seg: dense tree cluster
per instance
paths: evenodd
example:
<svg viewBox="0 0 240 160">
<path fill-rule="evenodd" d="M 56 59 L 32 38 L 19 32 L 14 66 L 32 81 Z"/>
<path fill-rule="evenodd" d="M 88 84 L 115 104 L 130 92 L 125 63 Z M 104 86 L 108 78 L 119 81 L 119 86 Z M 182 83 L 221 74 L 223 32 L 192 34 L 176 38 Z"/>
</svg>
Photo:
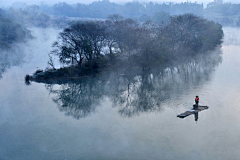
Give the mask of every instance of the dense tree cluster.
<svg viewBox="0 0 240 160">
<path fill-rule="evenodd" d="M 152 66 L 153 65 L 161 65 L 178 61 L 188 58 L 192 58 L 199 53 L 203 53 L 214 48 L 222 43 L 223 32 L 221 26 L 213 21 L 209 21 L 191 14 L 186 14 L 182 15 L 169 17 L 168 23 L 164 25 L 160 25 L 156 23 L 148 22 L 144 23 L 130 19 L 122 19 L 122 17 L 118 15 L 111 16 L 108 20 L 102 21 L 87 21 L 77 22 L 65 29 L 60 33 L 57 41 L 53 45 L 54 48 L 51 54 L 58 56 L 61 63 L 68 65 L 76 65 L 81 66 L 86 64 L 96 68 L 100 63 L 109 64 L 118 64 L 117 62 L 126 64 L 129 63 L 133 66 L 139 66 L 143 68 Z"/>
</svg>

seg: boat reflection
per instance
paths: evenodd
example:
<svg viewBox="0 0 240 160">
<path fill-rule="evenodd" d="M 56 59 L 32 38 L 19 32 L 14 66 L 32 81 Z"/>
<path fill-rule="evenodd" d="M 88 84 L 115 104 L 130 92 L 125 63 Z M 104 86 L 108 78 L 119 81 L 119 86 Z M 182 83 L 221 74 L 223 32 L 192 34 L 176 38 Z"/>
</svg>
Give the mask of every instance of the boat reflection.
<svg viewBox="0 0 240 160">
<path fill-rule="evenodd" d="M 198 112 L 194 113 L 194 118 L 197 123 L 198 119 Z"/>
</svg>

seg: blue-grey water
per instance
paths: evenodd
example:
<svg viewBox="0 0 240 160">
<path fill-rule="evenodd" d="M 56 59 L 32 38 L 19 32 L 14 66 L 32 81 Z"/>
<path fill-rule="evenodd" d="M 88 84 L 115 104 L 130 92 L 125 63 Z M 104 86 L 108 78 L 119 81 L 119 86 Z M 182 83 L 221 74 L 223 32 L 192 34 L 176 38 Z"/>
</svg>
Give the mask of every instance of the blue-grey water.
<svg viewBox="0 0 240 160">
<path fill-rule="evenodd" d="M 34 28 L 32 33 L 36 38 L 23 45 L 19 44 L 17 52 L 20 56 L 18 63 L 9 65 L 2 74 L 0 81 L 0 160 L 80 160 L 84 159 L 99 160 L 117 159 L 122 160 L 143 160 L 147 159 L 158 160 L 174 160 L 178 159 L 191 160 L 208 160 L 219 159 L 238 160 L 240 156 L 240 107 L 239 103 L 240 97 L 240 53 L 240 30 L 236 28 L 224 28 L 225 37 L 224 42 L 220 49 L 215 51 L 209 57 L 201 56 L 196 62 L 183 64 L 177 67 L 160 71 L 156 70 L 146 75 L 127 75 L 119 76 L 113 73 L 102 78 L 93 78 L 80 81 L 54 85 L 31 82 L 31 85 L 26 85 L 24 81 L 25 74 L 33 73 L 38 68 L 43 69 L 47 68 L 48 54 L 51 50 L 51 44 L 56 39 L 58 31 L 54 29 L 38 29 Z M 182 119 L 175 117 L 180 113 L 191 109 L 196 95 L 200 96 L 200 105 L 206 105 L 210 108 L 199 113 L 197 122 L 193 115 Z"/>
</svg>

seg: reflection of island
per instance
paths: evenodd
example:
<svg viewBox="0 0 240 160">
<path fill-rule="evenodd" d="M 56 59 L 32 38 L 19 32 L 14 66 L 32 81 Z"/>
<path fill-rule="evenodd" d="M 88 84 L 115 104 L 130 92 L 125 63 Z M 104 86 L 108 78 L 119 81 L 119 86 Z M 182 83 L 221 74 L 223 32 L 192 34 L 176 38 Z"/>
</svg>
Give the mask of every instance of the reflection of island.
<svg viewBox="0 0 240 160">
<path fill-rule="evenodd" d="M 52 99 L 58 106 L 60 111 L 65 112 L 67 116 L 72 116 L 77 119 L 85 117 L 91 113 L 95 111 L 96 104 L 98 104 L 101 98 L 104 94 L 104 88 L 103 90 L 104 85 L 96 79 L 95 78 L 91 79 L 90 78 L 80 81 L 76 81 L 71 83 L 61 84 L 60 88 L 54 88 L 54 86 L 50 84 L 46 85 L 46 87 L 50 92 L 56 96 Z"/>
<path fill-rule="evenodd" d="M 196 60 L 189 63 L 183 63 L 175 67 L 164 69 L 162 70 L 156 69 L 151 72 L 145 72 L 140 75 L 133 78 L 126 77 L 121 86 L 125 86 L 125 89 L 115 91 L 115 96 L 111 96 L 115 103 L 115 105 L 121 106 L 121 109 L 119 111 L 121 115 L 130 117 L 134 115 L 140 114 L 142 112 L 149 112 L 153 111 L 158 112 L 164 110 L 161 106 L 162 103 L 167 101 L 170 99 L 178 99 L 179 95 L 183 94 L 195 87 L 210 80 L 210 77 L 215 68 L 221 61 L 220 51 L 217 51 L 211 54 L 199 56 Z"/>
<path fill-rule="evenodd" d="M 85 117 L 91 113 L 94 112 L 97 105 L 103 97 L 109 97 L 113 104 L 119 108 L 119 113 L 123 116 L 131 117 L 146 112 L 160 112 L 163 110 L 162 103 L 167 101 L 170 99 L 174 99 L 200 84 L 210 80 L 210 77 L 215 68 L 221 61 L 221 52 L 219 50 L 209 54 L 199 56 L 194 60 L 187 64 L 183 63 L 171 68 L 161 69 L 157 68 L 147 71 L 143 71 L 139 74 L 134 74 L 137 72 L 131 72 L 131 68 L 123 74 L 119 74 L 115 72 L 108 73 L 104 76 L 91 78 L 87 78 L 77 82 L 69 82 L 65 83 L 59 82 L 60 86 L 51 84 L 46 85 L 46 87 L 54 96 L 53 101 L 58 104 L 59 110 L 64 112 L 68 115 L 70 115 L 77 119 Z M 198 115 L 196 115 L 196 120 L 198 119 Z"/>
</svg>

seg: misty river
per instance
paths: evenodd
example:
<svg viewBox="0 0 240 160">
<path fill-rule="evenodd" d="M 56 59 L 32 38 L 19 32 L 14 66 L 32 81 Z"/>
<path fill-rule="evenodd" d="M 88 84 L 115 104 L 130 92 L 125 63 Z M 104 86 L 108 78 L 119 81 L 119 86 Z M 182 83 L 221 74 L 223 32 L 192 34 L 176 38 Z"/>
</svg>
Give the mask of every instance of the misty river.
<svg viewBox="0 0 240 160">
<path fill-rule="evenodd" d="M 160 74 L 156 68 L 153 73 L 145 75 L 125 75 L 120 77 L 116 74 L 104 75 L 100 78 L 87 78 L 78 82 L 72 82 L 60 84 L 46 84 L 33 82 L 29 85 L 24 84 L 24 75 L 33 73 L 36 69 L 43 69 L 47 67 L 48 56 L 53 42 L 57 37 L 59 30 L 53 29 L 43 29 L 33 28 L 32 33 L 35 38 L 29 41 L 25 45 L 19 44 L 12 53 L 6 53 L 5 58 L 1 56 L 0 103 L 0 160 L 78 160 L 82 159 L 101 160 L 113 159 L 126 160 L 144 160 L 148 159 L 155 160 L 173 160 L 177 159 L 192 160 L 205 160 L 222 159 L 237 160 L 240 156 L 239 150 L 240 146 L 240 106 L 237 102 L 240 98 L 240 85 L 239 81 L 240 75 L 240 28 L 224 28 L 224 41 L 220 49 L 216 49 L 209 57 L 199 57 L 198 63 L 183 64 L 174 69 L 166 69 Z M 196 95 L 200 97 L 200 105 L 208 105 L 209 109 L 199 112 L 197 122 L 193 114 L 183 119 L 177 118 L 177 115 L 191 109 Z M 2 60 L 7 58 L 8 62 Z"/>
</svg>

